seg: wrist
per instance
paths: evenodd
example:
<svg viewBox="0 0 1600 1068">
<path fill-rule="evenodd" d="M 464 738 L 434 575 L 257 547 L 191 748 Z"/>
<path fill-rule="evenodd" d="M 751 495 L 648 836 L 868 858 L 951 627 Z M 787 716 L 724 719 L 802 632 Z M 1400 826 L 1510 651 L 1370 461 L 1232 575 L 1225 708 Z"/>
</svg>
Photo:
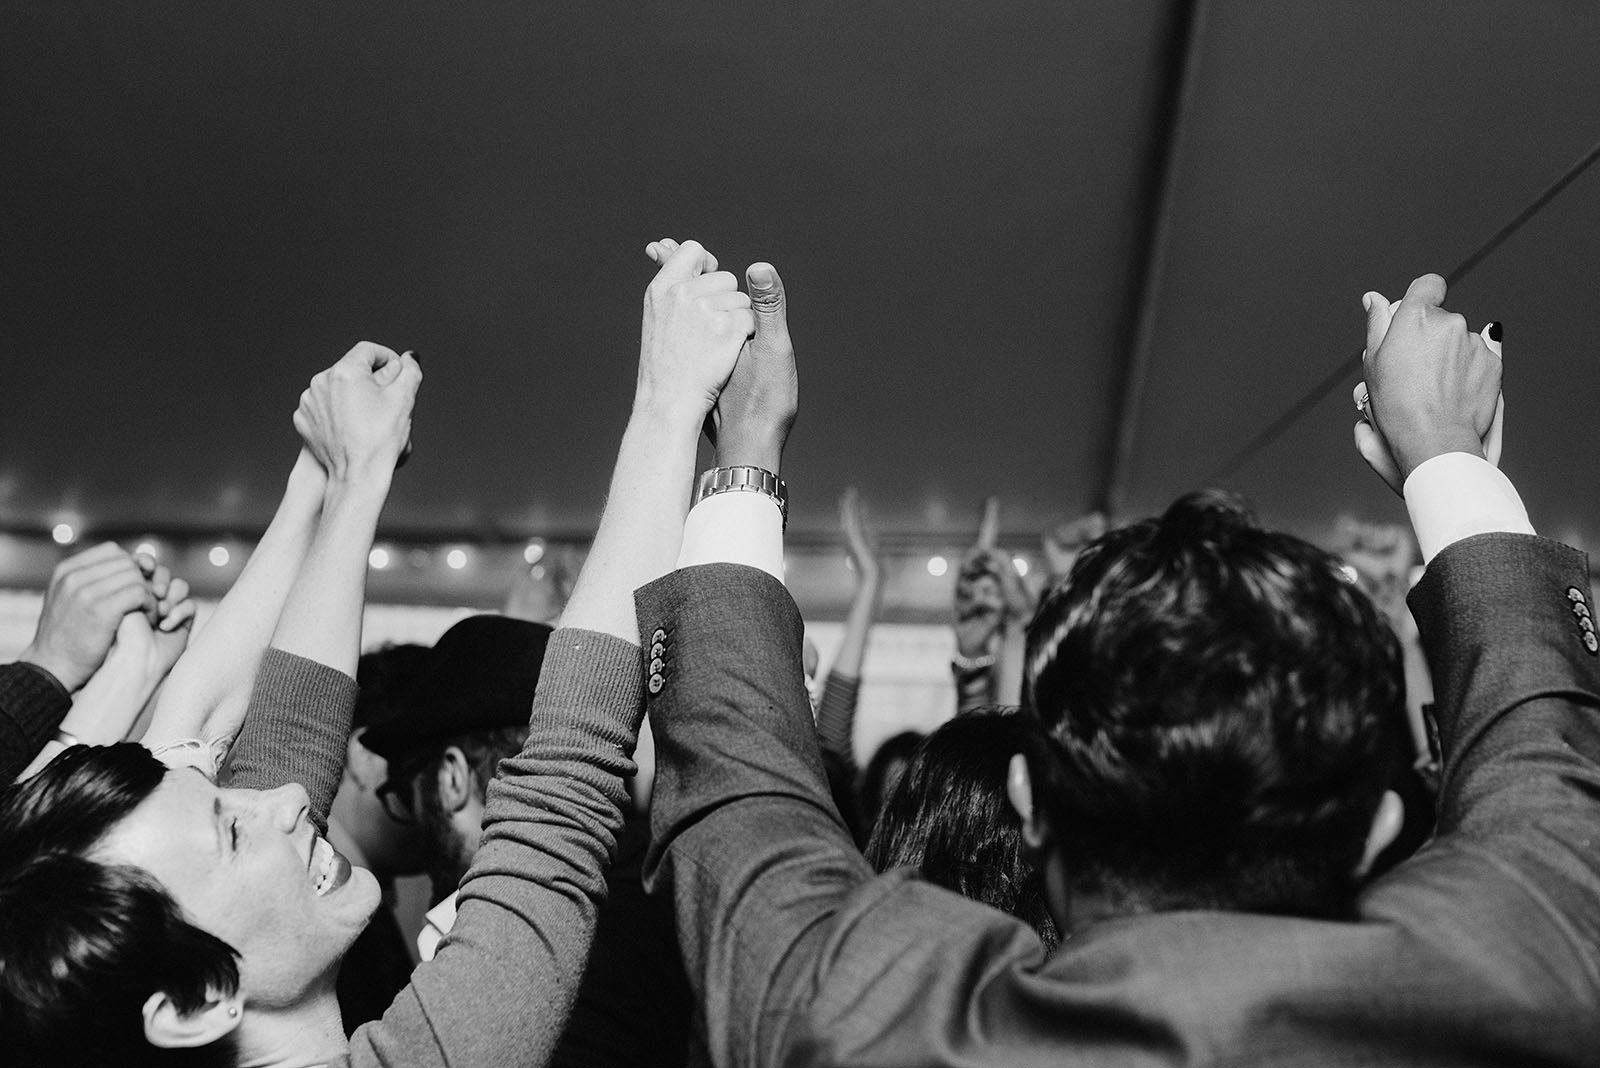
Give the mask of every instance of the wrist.
<svg viewBox="0 0 1600 1068">
<path fill-rule="evenodd" d="M 630 422 L 639 422 L 662 429 L 690 429 L 697 435 L 710 409 L 705 397 L 677 395 L 641 387 L 636 395 L 630 417 Z"/>
<path fill-rule="evenodd" d="M 1484 454 L 1482 440 L 1469 429 L 1451 432 L 1435 433 L 1405 441 L 1400 447 L 1391 449 L 1400 470 L 1402 485 L 1413 471 L 1429 460 L 1448 453 L 1459 452 L 1483 458 Z"/>
<path fill-rule="evenodd" d="M 748 431 L 725 424 L 719 429 L 715 458 L 716 467 L 745 466 L 759 467 L 776 474 L 780 473 L 782 455 L 788 434 L 772 430 L 762 431 Z"/>
<path fill-rule="evenodd" d="M 69 658 L 52 653 L 49 649 L 31 643 L 17 658 L 19 662 L 25 662 L 47 673 L 69 694 L 76 692 L 86 683 L 92 672 L 79 669 Z"/>
</svg>

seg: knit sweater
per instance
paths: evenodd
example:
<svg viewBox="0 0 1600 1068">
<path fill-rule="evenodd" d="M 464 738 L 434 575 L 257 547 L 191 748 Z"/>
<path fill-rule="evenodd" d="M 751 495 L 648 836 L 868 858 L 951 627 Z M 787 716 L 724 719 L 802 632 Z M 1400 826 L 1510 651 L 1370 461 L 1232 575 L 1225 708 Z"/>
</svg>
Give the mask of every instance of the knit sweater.
<svg viewBox="0 0 1600 1068">
<path fill-rule="evenodd" d="M 597 632 L 561 628 L 551 636 L 532 710 L 529 739 L 520 755 L 503 761 L 487 796 L 482 840 L 459 890 L 457 920 L 433 960 L 420 966 L 383 1018 L 355 1031 L 348 1056 L 333 1063 L 354 1068 L 491 1068 L 502 1065 L 544 1065 L 559 1037 L 582 978 L 605 884 L 603 870 L 614 854 L 641 708 L 642 677 L 637 645 Z M 292 654 L 269 651 L 258 679 L 250 717 L 269 719 L 242 732 L 231 762 L 231 785 L 266 788 L 294 780 L 307 787 L 319 818 L 325 818 L 342 762 L 356 687 L 346 675 Z M 304 743 L 290 736 L 303 730 L 318 741 Z"/>
<path fill-rule="evenodd" d="M 46 670 L 23 660 L 0 666 L 0 785 L 11 783 L 33 760 L 71 709 L 71 697 L 55 676 Z"/>
</svg>

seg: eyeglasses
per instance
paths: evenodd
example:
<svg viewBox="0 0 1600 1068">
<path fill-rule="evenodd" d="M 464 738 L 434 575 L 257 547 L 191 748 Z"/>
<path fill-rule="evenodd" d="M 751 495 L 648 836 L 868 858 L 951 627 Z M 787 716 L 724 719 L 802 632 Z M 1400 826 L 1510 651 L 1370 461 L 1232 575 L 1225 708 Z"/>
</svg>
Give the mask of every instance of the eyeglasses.
<svg viewBox="0 0 1600 1068">
<path fill-rule="evenodd" d="M 409 780 L 399 783 L 391 779 L 386 781 L 377 788 L 376 795 L 386 815 L 397 823 L 406 826 L 415 826 L 418 822 L 418 818 L 413 808 L 411 784 Z"/>
</svg>

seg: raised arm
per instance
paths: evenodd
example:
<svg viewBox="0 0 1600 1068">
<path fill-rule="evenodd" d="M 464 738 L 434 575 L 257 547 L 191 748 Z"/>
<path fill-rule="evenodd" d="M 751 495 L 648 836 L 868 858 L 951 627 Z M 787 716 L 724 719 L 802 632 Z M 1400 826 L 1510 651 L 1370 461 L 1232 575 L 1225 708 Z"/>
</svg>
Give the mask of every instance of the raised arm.
<svg viewBox="0 0 1600 1068">
<path fill-rule="evenodd" d="M 237 579 L 172 670 L 158 698 L 154 716 L 143 740 L 151 748 L 192 739 L 203 741 L 219 755 L 225 754 L 240 728 L 263 653 L 268 646 L 288 592 L 304 558 L 321 508 L 325 478 L 322 467 L 310 453 L 302 449 L 293 466 L 277 511 Z"/>
<path fill-rule="evenodd" d="M 1526 863 L 1576 874 L 1594 890 L 1594 851 L 1581 847 L 1586 862 L 1574 865 L 1547 844 L 1580 830 L 1586 842 L 1600 810 L 1600 639 L 1596 639 L 1586 563 L 1581 553 L 1535 537 L 1524 508 L 1511 482 L 1488 461 L 1495 429 L 1503 418 L 1497 329 L 1473 334 L 1460 316 L 1443 311 L 1444 283 L 1430 274 L 1414 281 L 1403 301 L 1392 307 L 1378 294 L 1368 294 L 1367 401 L 1356 435 L 1363 455 L 1387 481 L 1399 480 L 1427 567 L 1410 600 L 1433 674 L 1443 763 L 1439 805 L 1439 835 L 1492 836 Z"/>
<path fill-rule="evenodd" d="M 433 960 L 421 966 L 384 1018 L 355 1032 L 350 1051 L 355 1066 L 436 1065 L 457 1068 L 545 1064 L 560 1037 L 584 970 L 605 885 L 603 870 L 614 853 L 641 706 L 641 661 L 632 598 L 634 588 L 670 569 L 677 555 L 699 429 L 751 328 L 748 300 L 698 243 L 651 248 L 662 268 L 646 293 L 638 379 L 633 406 L 595 542 L 546 651 L 524 751 L 503 763 L 487 797 L 481 843 L 459 891 L 457 921 Z"/>
<path fill-rule="evenodd" d="M 228 777 L 231 786 L 267 789 L 293 781 L 306 787 L 317 821 L 324 821 L 342 770 L 354 701 L 368 555 L 398 458 L 408 439 L 412 407 L 423 374 L 413 357 L 364 341 L 312 381 L 295 414 L 295 426 L 325 474 L 323 499 L 313 538 L 283 604 L 244 727 L 231 759 Z"/>
<path fill-rule="evenodd" d="M 846 618 L 843 637 L 825 683 L 817 714 L 817 727 L 824 750 L 833 754 L 852 770 L 857 766 L 853 746 L 853 732 L 861 674 L 872 626 L 880 604 L 882 592 L 882 569 L 867 529 L 859 494 L 855 487 L 848 487 L 840 499 L 841 525 L 856 577 L 855 589 Z"/>
</svg>

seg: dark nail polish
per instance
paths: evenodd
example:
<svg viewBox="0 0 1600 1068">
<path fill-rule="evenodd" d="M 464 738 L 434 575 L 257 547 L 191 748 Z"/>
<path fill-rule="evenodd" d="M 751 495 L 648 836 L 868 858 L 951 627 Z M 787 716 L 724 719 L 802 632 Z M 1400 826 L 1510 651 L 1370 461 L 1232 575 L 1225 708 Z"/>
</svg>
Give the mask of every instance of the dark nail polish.
<svg viewBox="0 0 1600 1068">
<path fill-rule="evenodd" d="M 1487 329 L 1487 334 L 1490 340 L 1498 343 L 1502 342 L 1503 324 L 1499 321 L 1495 321 L 1490 323 Z"/>
</svg>

